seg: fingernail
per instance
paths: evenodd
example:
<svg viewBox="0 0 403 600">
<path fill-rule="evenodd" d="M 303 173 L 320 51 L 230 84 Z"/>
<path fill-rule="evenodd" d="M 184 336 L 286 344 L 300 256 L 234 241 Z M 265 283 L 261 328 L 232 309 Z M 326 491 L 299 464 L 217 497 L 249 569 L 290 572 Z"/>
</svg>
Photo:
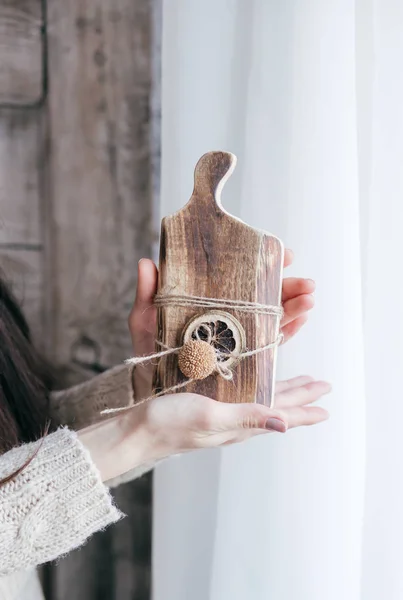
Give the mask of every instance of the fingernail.
<svg viewBox="0 0 403 600">
<path fill-rule="evenodd" d="M 306 280 L 311 284 L 314 289 L 313 293 L 312 291 L 311 294 L 313 296 L 314 296 L 316 288 L 316 282 L 314 280 L 310 279 Z"/>
<path fill-rule="evenodd" d="M 273 417 L 267 420 L 265 424 L 265 428 L 269 430 L 273 430 L 278 432 L 285 433 L 287 429 L 286 424 L 281 420 L 277 418 Z"/>
</svg>

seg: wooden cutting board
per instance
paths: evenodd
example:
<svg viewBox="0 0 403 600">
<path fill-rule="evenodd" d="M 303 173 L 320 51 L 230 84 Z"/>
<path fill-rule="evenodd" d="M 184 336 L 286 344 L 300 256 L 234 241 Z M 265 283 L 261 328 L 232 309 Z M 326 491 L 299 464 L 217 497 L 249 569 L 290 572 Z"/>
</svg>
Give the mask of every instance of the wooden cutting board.
<svg viewBox="0 0 403 600">
<path fill-rule="evenodd" d="M 221 204 L 220 194 L 224 184 L 235 168 L 236 156 L 227 152 L 209 152 L 201 157 L 195 169 L 194 190 L 189 202 L 178 212 L 162 219 L 158 295 L 193 296 L 280 306 L 284 250 L 282 242 L 272 235 L 253 228 L 225 211 Z M 198 330 L 202 336 L 206 326 L 211 329 L 214 346 L 229 357 L 222 359 L 228 362 L 233 373 L 233 380 L 226 380 L 217 372 L 200 381 L 191 382 L 180 390 L 204 395 L 223 402 L 257 402 L 269 406 L 273 405 L 277 347 L 232 363 L 231 352 L 261 348 L 276 340 L 279 334 L 279 318 L 273 315 L 249 313 L 229 308 L 209 308 L 171 304 L 158 308 L 158 339 L 167 347 L 180 347 L 204 323 L 204 328 Z M 156 367 L 154 381 L 156 393 L 186 381 L 178 367 L 178 355 L 172 354 L 161 358 Z"/>
</svg>

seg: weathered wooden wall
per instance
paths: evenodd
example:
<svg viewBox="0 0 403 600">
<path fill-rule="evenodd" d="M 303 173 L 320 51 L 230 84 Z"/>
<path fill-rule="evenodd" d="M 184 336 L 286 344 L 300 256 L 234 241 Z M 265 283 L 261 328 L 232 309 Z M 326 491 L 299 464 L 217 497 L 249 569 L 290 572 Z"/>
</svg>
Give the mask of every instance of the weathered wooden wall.
<svg viewBox="0 0 403 600">
<path fill-rule="evenodd" d="M 126 319 L 135 294 L 137 261 L 151 252 L 154 237 L 152 208 L 157 190 L 159 107 L 158 101 L 160 0 L 0 0 L 0 267 L 13 282 L 30 320 L 37 343 L 58 365 L 66 384 L 77 382 L 122 360 L 131 353 Z M 145 478 L 116 490 L 117 503 L 130 517 L 103 533 L 98 534 L 84 547 L 43 572 L 49 600 L 149 599 L 151 520 L 151 477 Z"/>
</svg>

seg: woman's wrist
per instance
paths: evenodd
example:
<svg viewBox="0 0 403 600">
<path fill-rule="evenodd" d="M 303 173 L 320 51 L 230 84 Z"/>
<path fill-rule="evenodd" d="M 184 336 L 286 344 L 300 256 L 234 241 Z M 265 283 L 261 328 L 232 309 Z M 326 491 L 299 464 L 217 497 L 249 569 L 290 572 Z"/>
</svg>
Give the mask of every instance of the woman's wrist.
<svg viewBox="0 0 403 600">
<path fill-rule="evenodd" d="M 123 474 L 154 459 L 148 433 L 140 419 L 135 416 L 136 408 L 126 414 L 122 414 L 80 430 L 78 434 L 79 439 L 89 452 L 93 461 L 100 472 L 103 481 L 107 481 Z"/>
</svg>

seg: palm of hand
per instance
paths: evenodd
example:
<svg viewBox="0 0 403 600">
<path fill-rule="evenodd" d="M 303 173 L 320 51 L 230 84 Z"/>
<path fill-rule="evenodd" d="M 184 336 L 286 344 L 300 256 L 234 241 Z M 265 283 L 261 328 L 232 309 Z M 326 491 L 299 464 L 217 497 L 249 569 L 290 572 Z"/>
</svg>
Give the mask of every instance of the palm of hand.
<svg viewBox="0 0 403 600">
<path fill-rule="evenodd" d="M 173 446 L 177 445 L 177 452 L 182 452 L 193 448 L 214 446 L 236 442 L 269 430 L 284 431 L 289 428 L 304 425 L 315 424 L 328 418 L 328 413 L 323 408 L 308 406 L 331 390 L 327 382 L 315 381 L 309 377 L 298 377 L 289 381 L 277 383 L 275 406 L 275 410 L 256 404 L 225 404 L 193 394 L 174 394 L 155 399 L 143 406 L 142 411 L 146 411 L 148 427 L 160 436 L 159 453 L 171 454 Z M 139 270 L 136 300 L 129 318 L 129 326 L 136 355 L 146 355 L 154 352 L 154 334 L 156 326 L 156 310 L 152 304 L 157 285 L 158 274 L 155 265 L 150 260 L 142 260 L 139 264 Z M 312 294 L 316 285 L 311 280 L 288 278 L 283 281 L 282 300 L 284 311 L 284 317 L 281 326 L 285 342 L 294 336 L 308 319 L 307 313 L 313 306 L 314 302 Z M 135 377 L 136 393 L 139 398 L 150 396 L 154 365 L 148 365 L 136 369 Z M 286 251 L 285 266 L 291 263 L 292 255 Z"/>
</svg>

